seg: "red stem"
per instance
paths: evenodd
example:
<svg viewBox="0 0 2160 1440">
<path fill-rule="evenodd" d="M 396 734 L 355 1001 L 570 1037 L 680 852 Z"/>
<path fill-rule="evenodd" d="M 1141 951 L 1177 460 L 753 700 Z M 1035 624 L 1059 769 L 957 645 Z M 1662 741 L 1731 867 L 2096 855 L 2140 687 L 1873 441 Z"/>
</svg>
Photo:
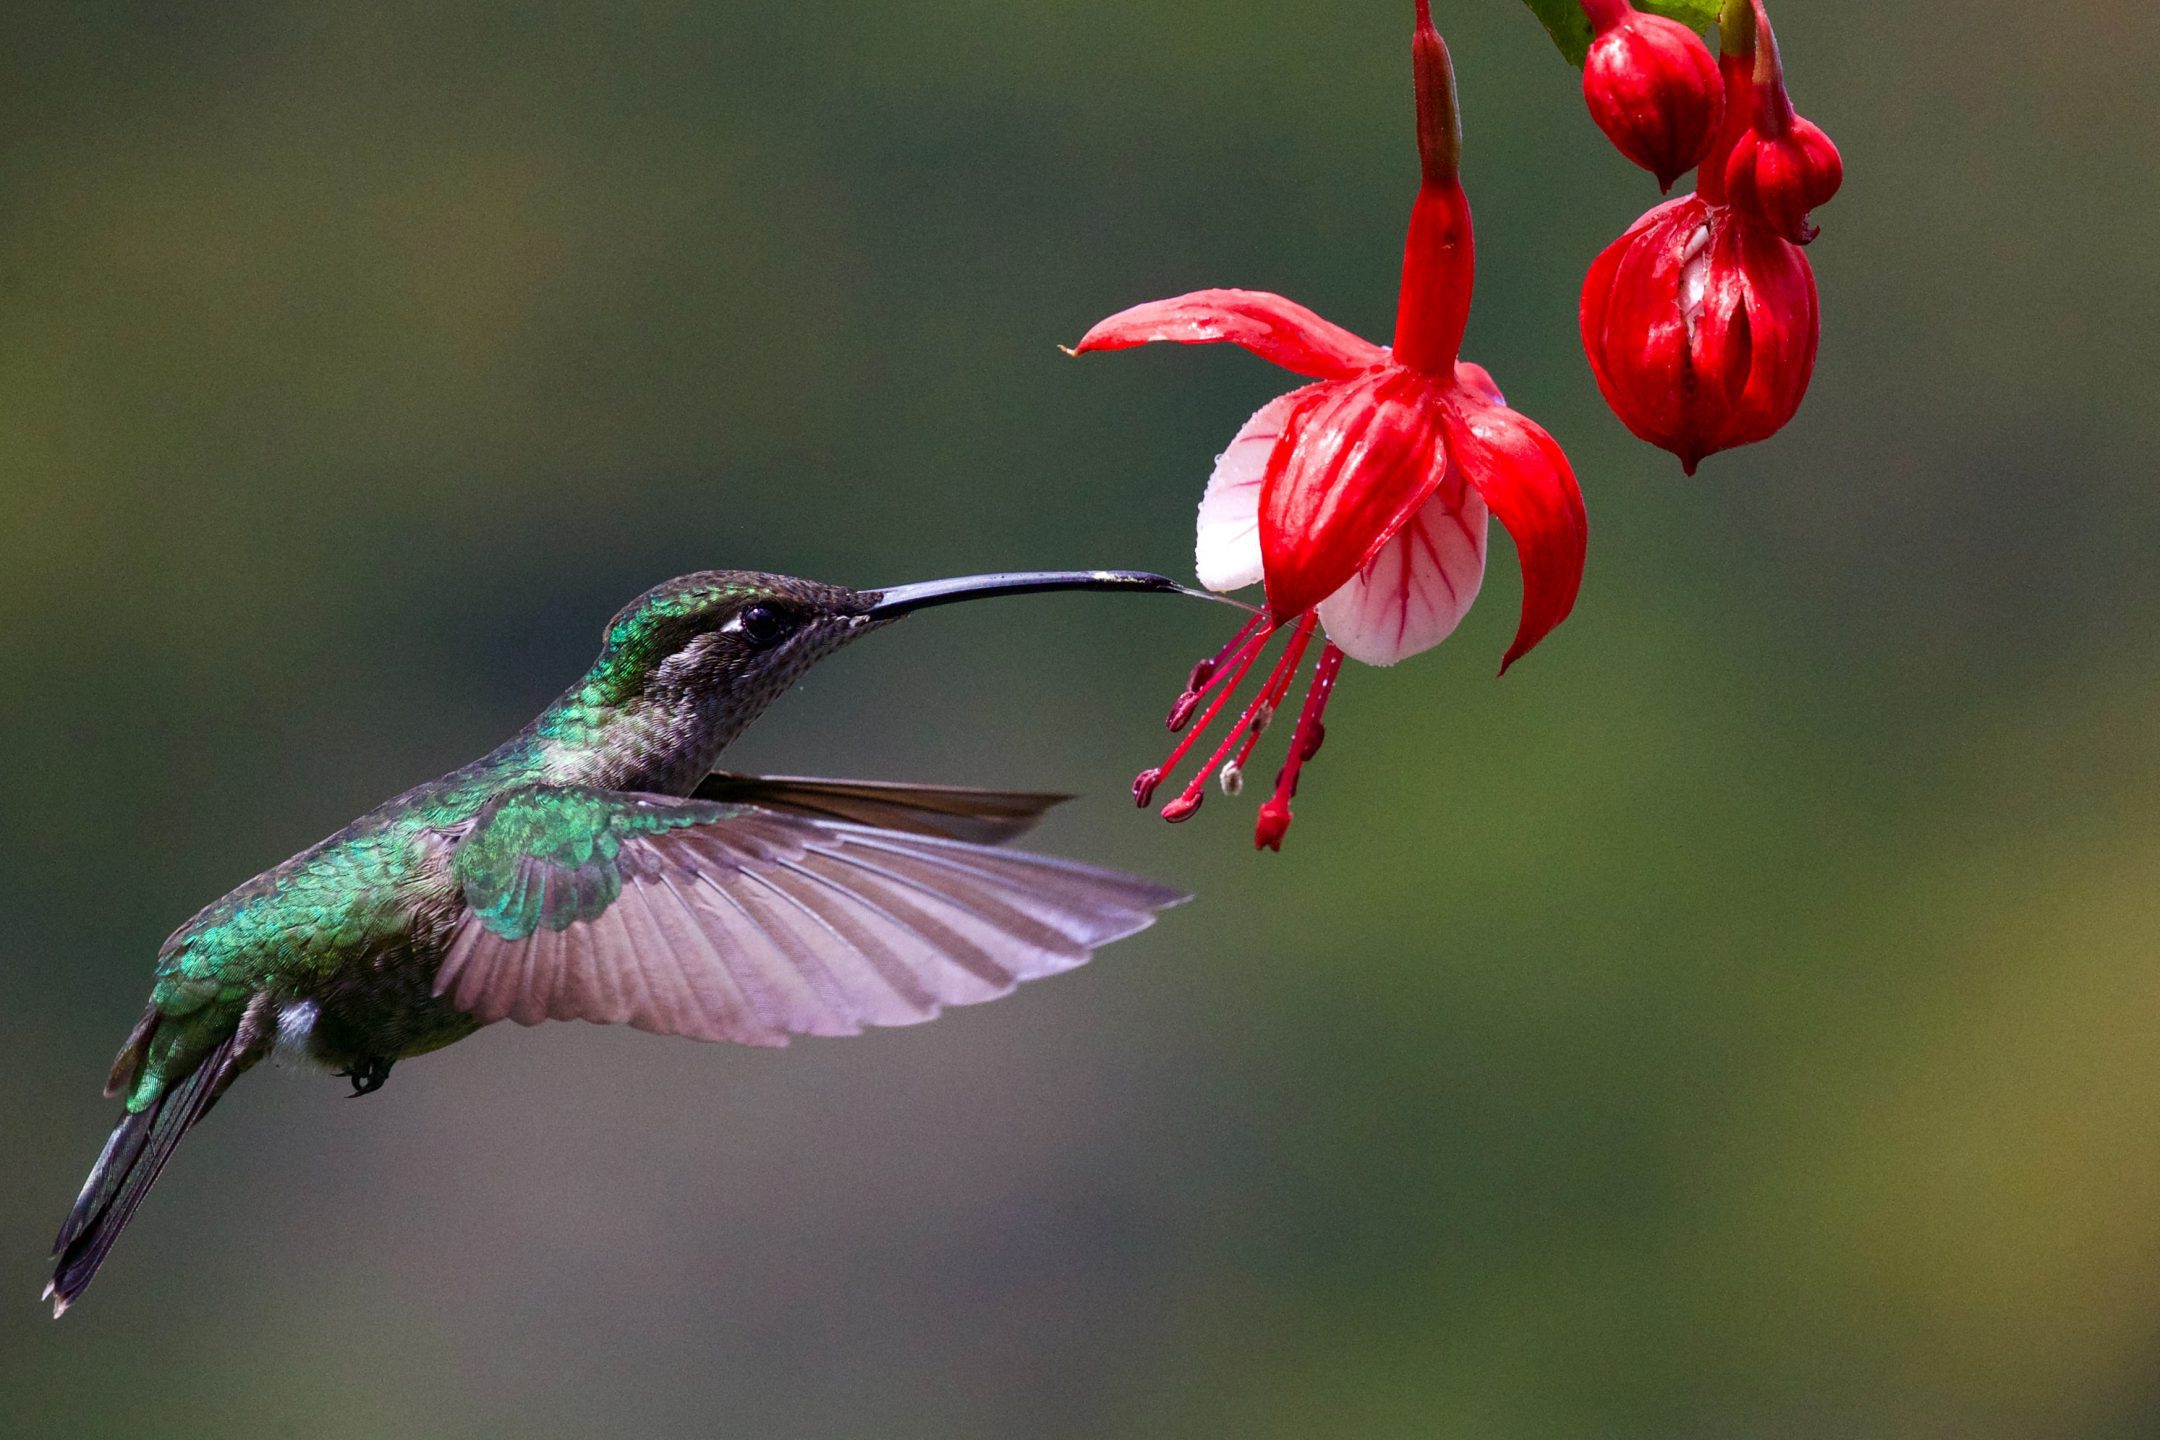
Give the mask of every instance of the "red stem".
<svg viewBox="0 0 2160 1440">
<path fill-rule="evenodd" d="M 1460 121 L 1452 65 L 1445 44 L 1432 23 L 1428 0 L 1417 0 L 1413 45 L 1413 64 L 1418 143 L 1424 182 L 1429 186 L 1453 180 L 1459 171 Z"/>
<path fill-rule="evenodd" d="M 1396 362 L 1443 377 L 1451 377 L 1466 325 L 1474 279 L 1474 236 L 1468 203 L 1459 181 L 1460 123 L 1452 65 L 1444 43 L 1432 24 L 1428 0 L 1417 0 L 1413 47 L 1417 132 L 1422 178 L 1408 227 L 1393 352 Z"/>
<path fill-rule="evenodd" d="M 1742 26 L 1731 19 L 1735 7 L 1729 4 L 1720 19 L 1721 37 L 1719 60 L 1725 95 L 1718 131 L 1698 171 L 1697 194 L 1701 200 L 1717 206 L 1727 202 L 1725 174 L 1730 153 L 1749 128 L 1753 109 L 1752 53 L 1737 52 L 1727 43 L 1738 30 L 1745 29 L 1751 47 L 1754 30 L 1751 18 Z M 1740 13 L 1752 17 L 1747 0 L 1740 0 Z"/>
<path fill-rule="evenodd" d="M 1755 30 L 1754 60 L 1751 78 L 1755 90 L 1754 123 L 1757 132 L 1772 138 L 1789 133 L 1796 114 L 1786 87 L 1780 51 L 1766 10 L 1759 0 L 1754 0 L 1753 11 Z"/>
<path fill-rule="evenodd" d="M 1635 10 L 1628 0 L 1580 0 L 1581 7 L 1595 34 L 1602 35 L 1615 26 L 1623 22 Z"/>
</svg>

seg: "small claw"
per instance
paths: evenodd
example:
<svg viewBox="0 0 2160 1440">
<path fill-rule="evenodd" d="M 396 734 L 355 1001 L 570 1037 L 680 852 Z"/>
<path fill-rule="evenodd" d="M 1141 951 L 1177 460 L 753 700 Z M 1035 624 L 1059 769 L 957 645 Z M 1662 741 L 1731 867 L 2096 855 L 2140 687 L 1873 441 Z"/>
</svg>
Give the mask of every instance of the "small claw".
<svg viewBox="0 0 2160 1440">
<path fill-rule="evenodd" d="M 334 1072 L 338 1076 L 349 1079 L 352 1087 L 351 1094 L 346 1098 L 356 1098 L 373 1093 L 384 1086 L 394 1062 L 377 1057 L 370 1059 L 350 1070 Z"/>
</svg>

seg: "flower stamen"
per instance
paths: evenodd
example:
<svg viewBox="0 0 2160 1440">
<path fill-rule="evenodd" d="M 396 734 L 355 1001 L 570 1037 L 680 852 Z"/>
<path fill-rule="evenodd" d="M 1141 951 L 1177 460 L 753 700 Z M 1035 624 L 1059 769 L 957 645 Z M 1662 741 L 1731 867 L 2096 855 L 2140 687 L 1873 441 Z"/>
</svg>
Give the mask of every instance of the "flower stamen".
<svg viewBox="0 0 2160 1440">
<path fill-rule="evenodd" d="M 1223 667 L 1252 640 L 1254 633 L 1270 625 L 1267 615 L 1263 610 L 1256 613 L 1215 656 L 1195 663 L 1186 688 L 1174 704 L 1166 720 L 1166 727 L 1174 734 L 1182 730 L 1203 698 L 1227 673 Z"/>
<path fill-rule="evenodd" d="M 1255 846 L 1278 851 L 1292 819 L 1290 800 L 1295 795 L 1302 766 L 1317 753 L 1325 734 L 1321 719 L 1339 674 L 1345 653 L 1329 642 L 1316 663 L 1313 680 L 1299 715 L 1286 760 L 1277 778 L 1274 793 L 1261 808 L 1255 830 Z"/>
<path fill-rule="evenodd" d="M 1147 807 L 1155 790 L 1214 722 L 1274 633 L 1274 623 L 1263 614 L 1242 628 L 1232 645 L 1239 648 L 1233 663 L 1220 674 L 1224 682 L 1198 725 L 1184 736 L 1160 765 L 1142 773 L 1134 779 L 1133 792 L 1137 806 Z M 1188 690 L 1172 713 L 1172 720 L 1189 719 L 1190 709 L 1185 703 L 1189 697 L 1196 705 L 1200 695 Z M 1183 795 L 1164 807 L 1165 818 L 1183 819 L 1198 807 L 1197 799 L 1172 818 L 1170 811 L 1187 797 Z M 1213 677 L 1207 683 L 1207 688 L 1214 688 Z M 1212 763 L 1202 775 L 1215 769 Z M 1181 724 L 1170 727 L 1174 730 L 1182 728 Z M 1179 708 L 1187 712 L 1179 716 Z"/>
<path fill-rule="evenodd" d="M 1208 759 L 1176 798 L 1164 806 L 1161 813 L 1165 820 L 1175 823 L 1190 817 L 1200 806 L 1208 779 L 1228 764 L 1241 783 L 1243 761 L 1274 713 L 1275 702 L 1290 683 L 1314 624 L 1310 616 L 1300 618 L 1290 643 L 1258 691 Z M 1241 746 L 1237 761 L 1227 760 L 1234 746 Z M 1214 717 L 1214 710 L 1199 729 L 1204 730 Z M 1235 690 L 1236 681 L 1228 689 Z"/>
<path fill-rule="evenodd" d="M 1282 660 L 1271 674 L 1260 698 L 1260 704 L 1248 725 L 1245 743 L 1231 763 L 1240 773 L 1249 760 L 1262 734 L 1274 717 L 1295 678 L 1295 673 L 1313 633 L 1313 622 L 1309 616 L 1300 622 L 1291 639 Z"/>
</svg>

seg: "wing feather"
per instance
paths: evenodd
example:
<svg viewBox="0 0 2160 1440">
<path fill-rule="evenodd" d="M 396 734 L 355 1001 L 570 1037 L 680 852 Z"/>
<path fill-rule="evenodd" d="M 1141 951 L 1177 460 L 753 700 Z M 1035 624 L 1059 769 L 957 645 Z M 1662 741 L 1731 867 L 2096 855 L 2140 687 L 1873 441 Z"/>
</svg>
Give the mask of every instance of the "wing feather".
<svg viewBox="0 0 2160 1440">
<path fill-rule="evenodd" d="M 909 966 L 897 956 L 890 941 L 875 930 L 876 913 L 838 891 L 835 903 L 804 887 L 817 883 L 792 862 L 758 878 L 794 911 L 790 921 L 817 945 L 826 963 L 843 982 L 853 1008 L 864 1024 L 884 1026 L 912 1024 L 935 1015 L 938 1001 L 919 984 Z M 921 937 L 912 937 L 919 948 Z"/>
<path fill-rule="evenodd" d="M 1049 808 L 1071 797 L 1061 794 L 783 776 L 756 776 L 720 771 L 708 776 L 695 791 L 695 798 L 756 806 L 761 809 L 989 845 L 1005 843 L 1032 828 Z"/>
<path fill-rule="evenodd" d="M 924 939 L 928 954 L 921 973 L 946 1004 L 976 1003 L 1007 993 L 1017 979 L 970 933 L 967 915 L 949 906 L 929 906 L 905 887 L 894 885 L 875 870 L 847 856 L 819 850 L 805 862 Z"/>
<path fill-rule="evenodd" d="M 780 1044 L 786 1035 L 800 1033 L 834 1033 L 803 976 L 791 966 L 785 952 L 745 904 L 743 875 L 739 869 L 723 875 L 707 871 L 703 877 L 712 902 L 710 913 L 719 923 L 722 934 L 715 934 L 715 940 L 732 939 L 732 945 L 723 942 L 715 949 L 719 965 L 741 985 L 755 1012 Z"/>
<path fill-rule="evenodd" d="M 881 982 L 904 1003 L 906 1018 L 889 1023 L 911 1023 L 933 1017 L 939 1011 L 939 996 L 924 981 L 921 971 L 938 957 L 933 943 L 868 900 L 829 879 L 800 861 L 789 861 L 774 876 L 805 909 L 819 916 L 876 974 Z"/>
<path fill-rule="evenodd" d="M 485 811 L 470 834 L 496 846 L 460 872 L 474 901 L 447 947 L 435 990 L 481 1021 L 579 1019 L 735 1043 L 779 1045 L 793 1034 L 845 1035 L 867 1027 L 919 1023 L 948 1006 L 992 1000 L 1020 982 L 1079 966 L 1099 946 L 1139 930 L 1186 896 L 1143 879 L 1071 861 L 994 848 L 932 829 L 899 830 L 812 814 L 627 793 L 520 791 L 520 830 L 489 842 Z M 606 828 L 603 845 L 554 831 L 505 860 L 503 848 L 522 843 L 553 795 L 574 820 Z M 506 868 L 499 885 L 477 867 L 483 860 Z"/>
</svg>

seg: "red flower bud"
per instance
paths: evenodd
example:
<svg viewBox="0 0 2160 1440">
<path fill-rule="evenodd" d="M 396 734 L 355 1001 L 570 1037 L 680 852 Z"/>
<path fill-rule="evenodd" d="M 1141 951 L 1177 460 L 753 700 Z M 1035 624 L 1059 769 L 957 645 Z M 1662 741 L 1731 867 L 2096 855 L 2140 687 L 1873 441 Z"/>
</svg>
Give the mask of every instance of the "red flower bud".
<svg viewBox="0 0 2160 1440">
<path fill-rule="evenodd" d="M 1837 148 L 1820 128 L 1795 115 L 1783 136 L 1768 135 L 1758 126 L 1736 144 L 1727 165 L 1726 180 L 1729 202 L 1759 224 L 1797 244 L 1808 244 L 1820 231 L 1807 220 L 1808 213 L 1834 196 L 1842 181 L 1842 162 Z"/>
<path fill-rule="evenodd" d="M 1819 127 L 1796 114 L 1788 95 L 1776 42 L 1766 14 L 1757 4 L 1755 11 L 1753 98 L 1750 128 L 1736 138 L 1722 171 L 1729 202 L 1750 219 L 1798 245 L 1810 242 L 1819 231 L 1807 219 L 1809 211 L 1833 198 L 1842 181 L 1842 160 L 1836 147 Z"/>
<path fill-rule="evenodd" d="M 1582 338 L 1600 390 L 1615 414 L 1638 436 L 1678 455 L 1689 474 L 1710 453 L 1767 438 L 1794 415 L 1811 377 L 1819 336 L 1819 312 L 1812 270 L 1800 249 L 1724 207 L 1689 194 L 1651 210 L 1596 259 L 1585 282 L 1580 308 Z"/>
<path fill-rule="evenodd" d="M 1702 39 L 1679 22 L 1634 10 L 1627 0 L 1581 0 L 1596 32 L 1583 69 L 1583 90 L 1590 113 L 1601 130 L 1628 159 L 1657 176 L 1662 190 L 1669 190 L 1675 178 L 1703 161 L 1717 128 L 1724 97 L 1718 66 Z"/>
</svg>

